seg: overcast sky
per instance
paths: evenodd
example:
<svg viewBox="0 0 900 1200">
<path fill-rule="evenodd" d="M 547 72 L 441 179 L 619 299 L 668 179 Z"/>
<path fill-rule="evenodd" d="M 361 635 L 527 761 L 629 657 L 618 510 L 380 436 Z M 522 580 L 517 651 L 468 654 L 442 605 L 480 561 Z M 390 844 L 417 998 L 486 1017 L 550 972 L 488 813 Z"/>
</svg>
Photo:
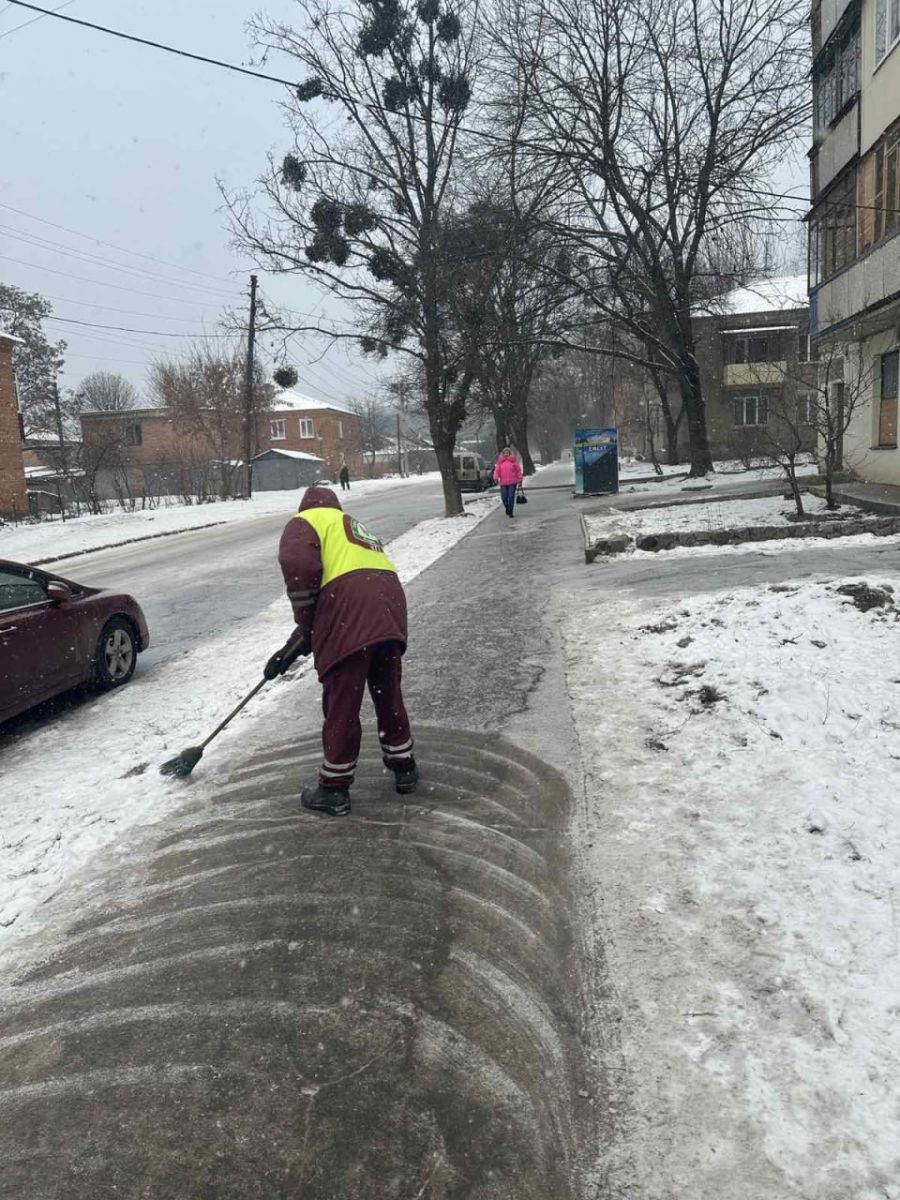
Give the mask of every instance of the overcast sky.
<svg viewBox="0 0 900 1200">
<path fill-rule="evenodd" d="M 123 373 L 142 389 L 148 363 L 156 356 L 183 353 L 191 335 L 215 334 L 223 308 L 245 305 L 250 267 L 231 247 L 215 179 L 234 189 L 249 186 L 263 169 L 269 148 L 281 155 L 289 146 L 280 108 L 286 89 L 125 42 L 48 17 L 43 18 L 0 0 L 0 163 L 0 279 L 52 299 L 55 317 L 144 331 L 120 332 L 52 321 L 46 327 L 67 340 L 65 385 L 75 387 L 87 373 L 103 368 Z M 231 62 L 249 64 L 252 53 L 245 25 L 252 8 L 247 0 L 67 0 L 62 12 Z M 345 342 L 329 349 L 313 340 L 295 339 L 289 352 L 304 391 L 335 401 L 375 394 L 386 372 L 349 351 Z M 299 311 L 312 311 L 322 295 L 298 277 L 280 278 L 261 275 L 262 293 Z M 798 160 L 781 169 L 778 185 L 806 192 L 805 168 Z M 265 10 L 290 22 L 299 13 L 292 0 L 266 0 Z M 274 57 L 264 70 L 292 78 L 290 60 Z M 35 0 L 53 8 L 63 0 Z M 794 230 L 786 238 L 799 247 Z"/>
<path fill-rule="evenodd" d="M 285 89 L 131 44 L 48 17 L 16 30 L 36 15 L 0 0 L 0 163 L 0 279 L 52 299 L 55 317 L 183 335 L 214 334 L 223 307 L 246 304 L 250 266 L 231 246 L 215 178 L 234 188 L 248 186 L 263 169 L 270 147 L 282 154 L 289 146 L 279 105 Z M 253 8 L 244 0 L 70 0 L 61 12 L 231 62 L 250 64 L 251 51 L 245 23 Z M 46 328 L 67 341 L 65 385 L 72 386 L 97 368 L 121 372 L 142 389 L 147 365 L 156 356 L 183 353 L 189 337 L 118 332 L 50 321 Z M 324 345 L 295 339 L 289 352 L 304 391 L 337 400 L 374 394 L 380 371 L 338 345 L 319 361 Z M 262 292 L 301 311 L 311 311 L 322 295 L 299 278 L 280 279 L 262 274 Z M 291 0 L 270 0 L 265 10 L 289 20 L 297 10 Z M 281 58 L 262 69 L 291 78 L 288 60 Z M 57 7 L 62 0 L 34 0 L 45 7 Z"/>
</svg>

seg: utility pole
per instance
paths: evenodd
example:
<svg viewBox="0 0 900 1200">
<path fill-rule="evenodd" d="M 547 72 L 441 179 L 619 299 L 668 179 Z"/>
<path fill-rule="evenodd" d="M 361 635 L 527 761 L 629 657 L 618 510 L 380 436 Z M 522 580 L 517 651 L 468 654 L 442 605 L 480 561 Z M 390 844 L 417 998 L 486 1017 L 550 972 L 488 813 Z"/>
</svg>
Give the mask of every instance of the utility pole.
<svg viewBox="0 0 900 1200">
<path fill-rule="evenodd" d="M 51 384 L 56 421 L 59 449 L 57 484 L 57 492 L 62 520 L 66 521 L 65 508 L 61 486 L 59 481 L 60 475 L 68 482 L 68 475 L 61 408 L 58 387 L 55 381 Z"/>
<path fill-rule="evenodd" d="M 403 476 L 403 462 L 401 444 L 401 418 L 398 410 L 396 417 L 397 439 L 398 475 Z"/>
<path fill-rule="evenodd" d="M 243 446 L 246 480 L 246 496 L 249 501 L 252 494 L 252 467 L 253 425 L 254 416 L 253 403 L 254 349 L 255 340 L 257 275 L 250 275 L 250 306 L 247 345 L 246 371 L 244 385 Z"/>
</svg>

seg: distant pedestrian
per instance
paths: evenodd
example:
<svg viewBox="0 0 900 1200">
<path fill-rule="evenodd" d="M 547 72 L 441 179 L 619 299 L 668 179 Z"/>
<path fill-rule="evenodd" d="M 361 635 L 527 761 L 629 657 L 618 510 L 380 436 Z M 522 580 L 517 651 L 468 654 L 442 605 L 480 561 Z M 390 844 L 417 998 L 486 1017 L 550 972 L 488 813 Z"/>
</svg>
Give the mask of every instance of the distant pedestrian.
<svg viewBox="0 0 900 1200">
<path fill-rule="evenodd" d="M 384 765 L 394 773 L 397 793 L 412 793 L 418 780 L 411 732 L 401 690 L 401 662 L 407 643 L 407 612 L 405 595 L 395 568 L 384 553 L 381 541 L 342 509 L 339 499 L 329 487 L 308 487 L 297 514 L 287 523 L 280 542 L 279 560 L 297 627 L 289 642 L 267 662 L 264 674 L 269 680 L 285 672 L 298 655 L 312 653 L 323 691 L 323 758 L 317 786 L 301 792 L 302 807 L 339 817 L 350 812 L 349 788 L 354 779 L 361 740 L 360 707 L 367 684 L 374 704 Z"/>
<path fill-rule="evenodd" d="M 502 502 L 508 517 L 514 518 L 517 489 L 523 478 L 522 470 L 511 448 L 506 446 L 500 453 L 493 468 L 494 481 L 500 485 Z"/>
<path fill-rule="evenodd" d="M 350 490 L 350 479 L 349 470 L 345 462 L 341 465 L 339 473 L 339 479 L 342 490 Z"/>
</svg>

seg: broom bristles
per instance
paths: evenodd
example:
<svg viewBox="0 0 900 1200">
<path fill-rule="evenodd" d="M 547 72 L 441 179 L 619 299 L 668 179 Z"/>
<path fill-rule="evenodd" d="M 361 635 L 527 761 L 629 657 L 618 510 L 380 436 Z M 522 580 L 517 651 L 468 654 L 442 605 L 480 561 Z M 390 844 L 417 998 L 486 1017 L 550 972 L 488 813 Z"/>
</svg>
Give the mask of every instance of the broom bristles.
<svg viewBox="0 0 900 1200">
<path fill-rule="evenodd" d="M 188 776 L 202 756 L 204 750 L 200 747 L 189 747 L 171 759 L 162 764 L 160 768 L 160 773 L 165 776 L 172 776 L 182 778 Z"/>
</svg>

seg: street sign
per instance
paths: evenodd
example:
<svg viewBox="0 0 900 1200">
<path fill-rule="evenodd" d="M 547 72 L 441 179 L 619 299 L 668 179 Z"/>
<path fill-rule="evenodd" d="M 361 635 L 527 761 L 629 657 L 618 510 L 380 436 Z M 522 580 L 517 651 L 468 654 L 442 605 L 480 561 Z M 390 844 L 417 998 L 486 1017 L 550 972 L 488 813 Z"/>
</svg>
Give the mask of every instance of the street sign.
<svg viewBox="0 0 900 1200">
<path fill-rule="evenodd" d="M 574 441 L 575 475 L 575 494 L 580 495 L 618 493 L 618 432 L 616 428 L 601 429 L 576 429 Z"/>
</svg>

